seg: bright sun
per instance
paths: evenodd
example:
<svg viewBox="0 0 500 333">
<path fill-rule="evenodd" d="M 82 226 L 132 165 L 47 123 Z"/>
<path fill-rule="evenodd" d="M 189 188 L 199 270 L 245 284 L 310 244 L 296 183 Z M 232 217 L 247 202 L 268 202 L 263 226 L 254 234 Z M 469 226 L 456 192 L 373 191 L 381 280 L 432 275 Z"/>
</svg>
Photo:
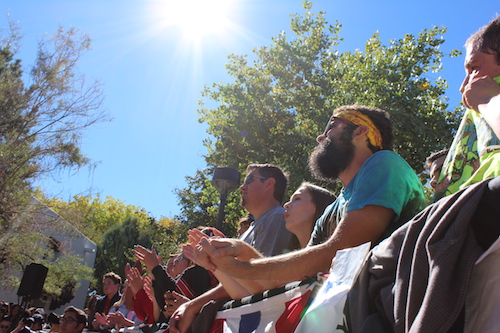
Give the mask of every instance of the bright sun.
<svg viewBox="0 0 500 333">
<path fill-rule="evenodd" d="M 155 14 L 162 22 L 165 27 L 171 26 L 179 28 L 182 32 L 184 38 L 191 40 L 200 39 L 208 35 L 221 35 L 230 28 L 231 24 L 230 14 L 235 0 L 157 0 L 155 3 Z"/>
</svg>

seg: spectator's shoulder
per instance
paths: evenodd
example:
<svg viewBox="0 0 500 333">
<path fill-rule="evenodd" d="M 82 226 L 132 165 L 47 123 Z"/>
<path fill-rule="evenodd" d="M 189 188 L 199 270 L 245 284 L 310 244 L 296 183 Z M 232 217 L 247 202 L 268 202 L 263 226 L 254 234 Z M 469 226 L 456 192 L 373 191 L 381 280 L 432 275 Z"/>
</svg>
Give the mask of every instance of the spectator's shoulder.
<svg viewBox="0 0 500 333">
<path fill-rule="evenodd" d="M 382 172 L 390 173 L 394 170 L 403 171 L 413 170 L 409 164 L 398 154 L 395 152 L 387 150 L 383 150 L 375 153 L 366 160 L 361 171 L 362 173 L 365 172 L 371 173 L 375 170 Z"/>
</svg>

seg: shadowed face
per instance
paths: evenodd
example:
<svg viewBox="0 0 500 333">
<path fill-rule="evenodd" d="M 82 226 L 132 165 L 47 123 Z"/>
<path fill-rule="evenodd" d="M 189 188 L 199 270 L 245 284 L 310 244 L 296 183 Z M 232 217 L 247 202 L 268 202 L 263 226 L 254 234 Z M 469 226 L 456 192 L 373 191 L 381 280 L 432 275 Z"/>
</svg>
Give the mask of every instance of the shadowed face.
<svg viewBox="0 0 500 333">
<path fill-rule="evenodd" d="M 354 129 L 349 127 L 341 118 L 332 117 L 323 134 L 317 137 L 318 144 L 309 157 L 309 167 L 314 177 L 321 180 L 336 181 L 340 173 L 344 171 L 351 163 L 354 157 L 355 147 L 352 141 L 352 133 Z"/>
<path fill-rule="evenodd" d="M 0 322 L 0 333 L 7 333 L 9 332 L 10 322 L 7 320 L 3 320 L 1 321 Z"/>
<path fill-rule="evenodd" d="M 310 193 L 304 188 L 299 188 L 291 197 L 289 201 L 284 205 L 285 211 L 284 216 L 287 230 L 295 234 L 300 230 L 304 230 L 310 233 L 314 220 L 316 210 L 316 206 Z"/>
<path fill-rule="evenodd" d="M 432 162 L 429 171 L 431 179 L 430 180 L 430 186 L 435 190 L 444 162 L 446 158 L 446 156 L 444 155 L 437 158 L 437 159 Z"/>
<path fill-rule="evenodd" d="M 79 324 L 77 321 L 77 318 L 75 313 L 70 311 L 68 311 L 64 313 L 64 314 L 60 319 L 59 329 L 60 333 L 78 333 L 82 331 L 84 326 L 83 322 Z"/>
<path fill-rule="evenodd" d="M 464 64 L 465 72 L 465 77 L 460 88 L 460 92 L 463 93 L 465 88 L 470 81 L 475 78 L 486 76 L 493 78 L 500 76 L 500 65 L 496 61 L 495 56 L 492 52 L 491 54 L 482 52 L 478 50 L 474 50 L 470 47 L 468 47 Z"/>
<path fill-rule="evenodd" d="M 251 211 L 252 207 L 260 202 L 265 186 L 264 182 L 266 179 L 259 173 L 258 169 L 255 169 L 249 173 L 245 179 L 244 183 L 240 187 L 241 194 L 240 205 L 250 211 Z"/>
<path fill-rule="evenodd" d="M 189 263 L 188 259 L 183 256 L 184 255 L 182 255 L 175 257 L 171 257 L 167 263 L 167 271 L 168 275 L 172 278 L 175 278 L 184 272 L 188 267 Z"/>
<path fill-rule="evenodd" d="M 103 293 L 107 296 L 111 297 L 115 295 L 118 291 L 120 287 L 120 284 L 118 283 L 115 284 L 114 280 L 110 278 L 104 278 L 103 281 Z"/>
</svg>

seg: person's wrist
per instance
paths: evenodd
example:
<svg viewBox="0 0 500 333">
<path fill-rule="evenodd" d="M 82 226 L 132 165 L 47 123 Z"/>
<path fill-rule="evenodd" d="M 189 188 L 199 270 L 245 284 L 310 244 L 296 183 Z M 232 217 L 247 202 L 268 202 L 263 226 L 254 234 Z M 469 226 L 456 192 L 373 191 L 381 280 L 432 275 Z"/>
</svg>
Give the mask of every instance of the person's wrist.
<svg viewBox="0 0 500 333">
<path fill-rule="evenodd" d="M 180 305 L 184 305 L 185 309 L 197 313 L 201 311 L 202 307 L 206 304 L 206 300 L 205 300 L 201 298 L 195 298 L 191 300 Z"/>
</svg>

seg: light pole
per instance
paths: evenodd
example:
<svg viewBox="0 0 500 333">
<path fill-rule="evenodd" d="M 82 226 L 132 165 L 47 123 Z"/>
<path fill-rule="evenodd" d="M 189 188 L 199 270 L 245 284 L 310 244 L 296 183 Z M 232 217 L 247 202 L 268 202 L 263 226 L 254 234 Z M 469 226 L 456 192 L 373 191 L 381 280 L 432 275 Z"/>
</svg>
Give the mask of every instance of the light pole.
<svg viewBox="0 0 500 333">
<path fill-rule="evenodd" d="M 222 230 L 222 223 L 224 219 L 225 215 L 224 209 L 226 204 L 227 196 L 230 192 L 238 188 L 240 183 L 240 173 L 236 170 L 231 168 L 225 167 L 215 168 L 213 176 L 212 183 L 220 193 L 220 202 L 218 216 L 216 224 L 216 228 L 219 230 Z"/>
</svg>

